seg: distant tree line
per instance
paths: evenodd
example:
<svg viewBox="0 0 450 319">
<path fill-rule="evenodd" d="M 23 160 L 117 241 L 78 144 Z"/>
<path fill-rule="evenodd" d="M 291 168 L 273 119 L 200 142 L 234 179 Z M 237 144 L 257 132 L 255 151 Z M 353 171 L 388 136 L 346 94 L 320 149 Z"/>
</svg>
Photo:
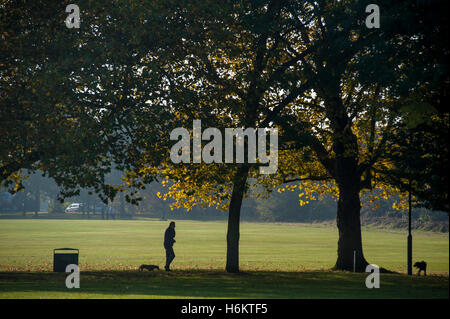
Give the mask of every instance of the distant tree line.
<svg viewBox="0 0 450 319">
<path fill-rule="evenodd" d="M 83 208 L 78 212 L 87 218 L 93 215 L 105 219 L 109 218 L 107 209 L 114 209 L 118 218 L 126 219 L 145 216 L 154 218 L 167 219 L 174 218 L 178 219 L 182 218 L 198 220 L 227 220 L 227 213 L 219 210 L 214 207 L 204 207 L 196 206 L 189 212 L 184 208 L 171 209 L 170 204 L 174 201 L 170 199 L 164 201 L 155 194 L 164 190 L 163 186 L 155 182 L 148 185 L 145 190 L 140 190 L 137 195 L 143 198 L 138 205 L 132 205 L 125 200 L 123 195 L 119 194 L 115 200 L 107 206 L 102 203 L 95 193 L 89 194 L 89 189 L 83 189 L 78 196 L 67 198 L 62 203 L 58 198 L 59 188 L 53 180 L 38 173 L 33 173 L 24 182 L 24 189 L 13 195 L 9 194 L 5 189 L 0 189 L 0 213 L 21 213 L 32 212 L 36 214 L 40 211 L 46 211 L 50 214 L 64 214 L 67 206 L 71 203 L 84 203 Z M 299 205 L 299 191 L 289 191 L 281 193 L 275 190 L 263 198 L 251 192 L 243 202 L 242 213 L 242 219 L 248 221 L 275 222 L 318 222 L 336 220 L 336 200 L 330 196 L 310 202 L 302 206 Z M 401 218 L 408 212 L 392 208 L 395 197 L 378 200 L 376 204 L 369 201 L 369 196 L 363 197 L 362 216 L 371 218 L 384 217 Z M 414 220 L 431 221 L 448 221 L 448 215 L 442 212 L 429 210 L 425 208 L 418 207 L 413 210 L 413 216 Z M 117 182 L 120 180 L 121 172 L 113 171 L 108 178 Z"/>
</svg>

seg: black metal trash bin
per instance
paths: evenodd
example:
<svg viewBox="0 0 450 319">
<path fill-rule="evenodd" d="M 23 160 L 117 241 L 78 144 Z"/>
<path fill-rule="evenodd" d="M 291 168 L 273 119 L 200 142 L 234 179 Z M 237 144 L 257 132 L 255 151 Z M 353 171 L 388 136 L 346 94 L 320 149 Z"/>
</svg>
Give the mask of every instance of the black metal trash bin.
<svg viewBox="0 0 450 319">
<path fill-rule="evenodd" d="M 78 265 L 79 250 L 78 249 L 70 248 L 56 248 L 58 249 L 54 249 L 54 254 L 53 271 L 56 272 L 65 272 L 66 270 L 67 265 L 71 264 L 75 264 Z M 72 253 L 64 252 L 57 253 L 56 251 L 76 251 L 76 253 Z"/>
</svg>

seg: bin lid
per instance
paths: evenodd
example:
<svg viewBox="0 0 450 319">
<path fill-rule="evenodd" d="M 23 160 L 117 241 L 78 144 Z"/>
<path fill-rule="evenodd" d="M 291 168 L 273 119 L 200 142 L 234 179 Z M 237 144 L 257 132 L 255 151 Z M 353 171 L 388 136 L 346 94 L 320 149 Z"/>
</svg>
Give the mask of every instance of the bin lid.
<svg viewBox="0 0 450 319">
<path fill-rule="evenodd" d="M 79 251 L 79 249 L 73 248 L 55 248 L 54 251 L 59 250 L 74 250 Z"/>
</svg>

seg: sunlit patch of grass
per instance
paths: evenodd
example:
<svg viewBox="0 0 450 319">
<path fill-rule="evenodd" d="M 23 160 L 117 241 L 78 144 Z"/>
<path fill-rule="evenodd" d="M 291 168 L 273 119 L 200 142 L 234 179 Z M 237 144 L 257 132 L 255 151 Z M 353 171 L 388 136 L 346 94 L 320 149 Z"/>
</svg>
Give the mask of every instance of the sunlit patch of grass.
<svg viewBox="0 0 450 319">
<path fill-rule="evenodd" d="M 96 271 L 109 270 L 134 271 L 141 263 L 164 266 L 165 254 L 162 243 L 164 231 L 169 222 L 154 220 L 28 220 L 12 220 L 2 219 L 0 223 L 0 271 L 51 272 L 53 267 L 53 248 L 71 247 L 80 249 L 80 270 L 85 271 Z M 306 224 L 279 224 L 242 222 L 241 226 L 240 253 L 240 268 L 246 271 L 283 271 L 294 272 L 308 270 L 327 270 L 334 266 L 337 256 L 337 243 L 338 235 L 335 227 L 322 227 Z M 218 221 L 199 221 L 177 220 L 174 268 L 186 270 L 195 269 L 225 269 L 226 249 L 226 222 Z M 385 268 L 399 272 L 406 272 L 406 232 L 363 229 L 364 252 L 368 261 Z M 414 260 L 427 260 L 429 273 L 449 274 L 449 241 L 448 234 L 434 234 L 417 231 L 413 234 Z"/>
</svg>

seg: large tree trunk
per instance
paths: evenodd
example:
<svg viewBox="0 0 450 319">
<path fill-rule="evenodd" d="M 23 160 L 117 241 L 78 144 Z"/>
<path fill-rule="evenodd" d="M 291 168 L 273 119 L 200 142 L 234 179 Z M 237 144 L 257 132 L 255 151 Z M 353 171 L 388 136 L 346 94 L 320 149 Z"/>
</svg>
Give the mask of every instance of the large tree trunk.
<svg viewBox="0 0 450 319">
<path fill-rule="evenodd" d="M 352 131 L 352 123 L 348 116 L 339 94 L 340 91 L 338 83 L 325 95 L 325 104 L 327 107 L 327 116 L 330 120 L 330 125 L 333 131 L 332 137 L 333 143 L 333 149 L 335 156 L 330 172 L 336 180 L 339 190 L 339 196 L 337 214 L 337 225 L 339 233 L 338 248 L 338 257 L 334 269 L 363 272 L 368 264 L 363 255 L 360 216 L 360 212 L 361 206 L 359 194 L 361 187 L 361 176 L 358 167 L 358 162 L 359 152 L 357 138 Z"/>
<path fill-rule="evenodd" d="M 334 269 L 361 272 L 365 272 L 365 269 L 368 264 L 364 257 L 362 246 L 362 242 L 360 216 L 361 205 L 360 200 L 361 176 L 358 169 L 357 150 L 356 138 L 353 134 L 350 129 L 346 129 L 334 145 L 335 154 L 338 154 L 335 163 L 335 177 L 339 190 L 339 195 L 337 213 L 337 225 L 339 233 L 338 248 L 338 257 Z"/>
<path fill-rule="evenodd" d="M 239 232 L 240 224 L 240 212 L 243 198 L 245 191 L 249 168 L 247 165 L 240 165 L 238 168 L 234 177 L 233 184 L 233 188 L 231 200 L 229 208 L 227 238 L 227 250 L 226 271 L 230 273 L 235 273 L 239 272 L 239 244 L 240 230 Z"/>
<path fill-rule="evenodd" d="M 362 242 L 360 218 L 360 208 L 359 187 L 350 185 L 339 185 L 339 196 L 337 214 L 337 225 L 339 233 L 338 248 L 338 257 L 334 269 L 361 272 L 365 272 L 366 267 L 368 264 L 364 257 L 362 246 Z"/>
</svg>

